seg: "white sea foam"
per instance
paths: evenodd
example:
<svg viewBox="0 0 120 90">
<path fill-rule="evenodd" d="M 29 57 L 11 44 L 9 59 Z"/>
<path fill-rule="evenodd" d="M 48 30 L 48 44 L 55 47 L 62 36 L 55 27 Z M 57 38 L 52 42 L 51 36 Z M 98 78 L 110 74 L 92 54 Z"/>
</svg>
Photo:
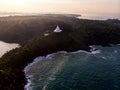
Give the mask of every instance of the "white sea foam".
<svg viewBox="0 0 120 90">
<path fill-rule="evenodd" d="M 31 76 L 27 75 L 26 74 L 27 84 L 26 86 L 25 84 L 25 90 L 32 90 L 31 83 L 32 85 L 32 83 L 30 79 L 31 77 L 32 79 L 32 74 Z"/>
<path fill-rule="evenodd" d="M 41 56 L 37 57 L 33 60 L 33 62 L 28 64 L 24 69 L 25 75 L 26 73 L 29 69 L 29 67 L 30 67 L 34 64 L 40 61 L 40 60 L 44 60 L 45 57 Z"/>
<path fill-rule="evenodd" d="M 24 68 L 24 72 L 26 76 L 27 82 L 27 84 L 25 86 L 25 90 L 32 90 L 31 84 L 31 80 L 29 80 L 33 77 L 31 76 L 30 76 L 26 73 L 29 71 L 29 67 L 30 67 L 36 63 L 42 60 L 51 59 L 52 59 L 55 54 L 67 54 L 65 55 L 70 54 L 82 53 L 91 54 L 99 53 L 101 52 L 97 50 L 97 51 L 88 52 L 83 50 L 80 50 L 72 52 L 60 51 L 55 53 L 49 54 L 45 56 L 40 56 L 35 58 L 32 63 L 30 63 Z"/>
<path fill-rule="evenodd" d="M 90 52 L 83 50 L 77 50 L 79 51 L 70 52 L 70 54 L 82 53 L 86 53 L 89 54 Z M 69 54 L 69 53 L 68 52 L 68 54 Z"/>
<path fill-rule="evenodd" d="M 90 51 L 92 52 L 83 51 L 85 50 L 80 50 L 73 52 L 60 51 L 55 53 L 49 54 L 45 56 L 40 56 L 34 59 L 34 61 L 26 66 L 24 70 L 26 76 L 27 82 L 27 84 L 25 86 L 25 90 L 32 90 L 32 88 L 31 84 L 32 84 L 31 80 L 32 76 L 30 74 L 30 76 L 25 72 L 29 71 L 29 67 L 30 67 L 34 64 L 42 60 L 46 60 L 54 58 L 55 55 L 56 57 L 56 54 L 62 54 L 60 55 L 65 54 L 65 55 L 74 54 L 81 53 L 92 54 L 103 59 L 107 59 L 109 57 L 107 57 L 101 53 L 104 47 L 100 46 L 93 46 L 95 45 L 91 46 L 90 45 L 91 49 Z M 50 80 L 54 80 L 55 78 L 56 77 L 52 77 L 51 79 L 50 77 Z M 115 50 L 114 51 L 113 53 L 117 53 L 119 51 Z M 99 55 L 96 55 L 97 54 Z"/>
<path fill-rule="evenodd" d="M 98 54 L 102 51 L 100 50 L 94 50 L 96 51 L 92 51 L 91 54 Z"/>
<path fill-rule="evenodd" d="M 27 72 L 29 71 L 29 67 L 30 67 L 34 64 L 42 60 L 44 60 L 45 57 L 43 56 L 38 56 L 40 57 L 36 57 L 33 61 L 33 62 L 28 64 L 24 69 L 24 72 L 26 76 L 27 82 L 27 83 L 24 88 L 26 90 L 32 90 L 31 84 L 32 84 L 31 80 L 30 80 L 32 77 L 32 75 L 28 75 Z"/>
</svg>

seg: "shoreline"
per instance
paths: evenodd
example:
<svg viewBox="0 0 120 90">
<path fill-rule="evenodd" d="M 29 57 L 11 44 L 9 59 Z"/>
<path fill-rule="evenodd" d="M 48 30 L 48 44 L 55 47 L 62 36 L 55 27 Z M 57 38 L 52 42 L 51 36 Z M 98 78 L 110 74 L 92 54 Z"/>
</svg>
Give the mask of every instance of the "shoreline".
<svg viewBox="0 0 120 90">
<path fill-rule="evenodd" d="M 24 70 L 24 74 L 26 79 L 25 78 L 26 84 L 24 86 L 24 90 L 31 90 L 31 87 L 30 86 L 32 82 L 31 83 L 30 78 L 33 77 L 25 74 L 27 71 L 27 69 L 35 63 L 36 63 L 44 59 L 44 58 L 48 58 L 55 54 L 60 53 L 71 54 L 75 53 L 82 52 L 90 54 L 95 54 L 100 53 L 100 51 L 96 49 L 95 51 L 94 47 L 89 46 L 91 49 L 88 51 L 84 50 L 70 51 L 69 52 L 65 51 L 60 51 L 49 54 L 48 54 L 44 56 L 39 56 L 34 59 L 33 60 L 32 62 L 27 64 L 27 66 L 25 66 L 23 72 Z M 92 46 L 94 46 L 93 44 Z"/>
<path fill-rule="evenodd" d="M 0 18 L 4 18 L 13 17 L 33 17 L 46 16 L 54 16 L 52 17 L 57 16 L 61 16 L 72 17 L 76 18 L 74 17 L 79 17 L 83 15 L 79 14 L 47 14 L 49 13 L 41 14 L 36 14 L 38 13 L 34 14 L 35 13 L 31 14 L 11 14 L 5 15 L 7 14 L 3 15 L 5 14 L 1 15 L 0 14 Z"/>
<path fill-rule="evenodd" d="M 30 85 L 30 84 L 28 84 L 28 80 L 30 77 L 28 77 L 26 79 L 25 72 L 24 72 L 24 68 L 29 65 L 30 63 L 33 63 L 35 58 L 32 59 L 31 60 L 29 60 L 29 63 L 26 63 L 26 66 L 22 66 L 23 68 L 19 69 L 17 72 L 19 73 L 17 73 L 20 76 L 16 79 L 24 81 L 24 83 L 23 82 L 22 83 L 20 83 L 20 87 L 19 87 L 20 89 L 17 90 L 27 90 L 27 89 L 25 89 L 25 86 L 27 86 L 28 87 L 28 85 Z M 91 54 L 99 53 L 97 51 L 99 51 L 99 50 L 93 50 L 92 52 L 91 49 L 92 49 L 92 47 L 90 47 L 90 49 L 87 49 L 85 50 L 85 49 L 82 49 L 81 50 L 79 49 L 79 50 L 77 49 L 76 50 L 71 50 L 70 51 L 68 50 L 68 51 L 64 51 L 63 49 L 62 51 L 66 52 L 66 53 L 71 53 L 72 52 L 74 53 L 74 52 L 77 52 L 78 51 L 78 52 L 85 52 L 85 53 L 87 52 L 87 53 L 91 53 Z M 41 54 L 42 55 L 42 57 L 46 57 L 49 55 L 56 53 L 56 52 L 60 52 L 60 51 L 57 51 L 52 53 L 47 53 L 47 54 Z M 105 46 L 104 45 L 99 45 L 103 47 L 112 47 L 108 45 L 108 46 L 107 45 Z M 113 45 L 119 45 L 119 44 L 113 44 Z M 9 90 L 15 90 L 14 88 Z M 21 87 L 21 85 L 23 86 Z M 76 50 L 78 50 L 76 51 Z M 93 49 L 94 49 L 94 48 Z M 92 53 L 93 52 L 93 53 Z M 30 82 L 30 81 L 29 81 Z M 28 84 L 28 85 L 27 84 Z"/>
<path fill-rule="evenodd" d="M 97 13 L 99 14 L 95 13 L 74 13 L 76 14 L 71 13 L 67 14 L 68 13 L 63 14 L 65 13 L 49 13 L 51 14 L 47 13 L 22 13 L 8 12 L 9 13 L 5 12 L 6 13 L 2 12 L 0 14 L 1 19 L 3 16 L 3 18 L 6 17 L 15 17 L 28 16 L 36 16 L 47 15 L 51 16 L 50 15 L 54 16 L 55 15 L 60 15 L 74 17 L 82 17 L 80 19 L 96 20 L 101 20 L 114 19 L 119 19 L 120 21 L 120 17 L 117 13 L 113 14 L 108 14 L 104 13 L 106 14 L 101 14 Z"/>
<path fill-rule="evenodd" d="M 1 45 L 0 49 L 1 47 L 0 56 L 1 57 L 6 53 L 13 49 L 21 47 L 20 46 L 20 45 L 16 43 L 9 43 L 2 41 L 0 41 L 0 47 Z"/>
<path fill-rule="evenodd" d="M 24 90 L 29 90 L 30 88 L 31 83 L 30 78 L 33 76 L 29 76 L 25 74 L 28 68 L 33 65 L 33 64 L 38 62 L 44 59 L 44 58 L 48 58 L 55 54 L 59 53 L 72 54 L 80 52 L 82 52 L 90 54 L 96 54 L 101 53 L 99 52 L 101 51 L 93 46 L 107 47 L 111 47 L 116 45 L 120 45 L 120 44 L 111 44 L 107 46 L 97 45 L 92 45 L 88 46 L 91 48 L 88 50 L 83 50 L 69 51 L 59 51 L 48 54 L 41 56 L 39 56 L 33 59 L 33 61 L 29 63 L 24 67 L 23 72 L 25 76 L 26 85 L 25 83 L 24 88 Z"/>
<path fill-rule="evenodd" d="M 95 54 L 101 53 L 101 49 L 100 51 L 99 49 L 95 47 L 97 45 L 92 45 L 88 47 L 91 47 L 91 50 L 87 51 L 83 50 L 79 50 L 71 52 L 63 51 L 59 51 L 54 53 L 48 54 L 44 56 L 39 56 L 37 57 L 30 63 L 24 68 L 24 74 L 25 74 L 27 83 L 26 83 L 24 87 L 26 89 L 24 90 L 28 90 L 32 88 L 30 87 L 32 83 L 30 79 L 32 78 L 32 75 L 30 75 L 30 76 L 26 74 L 27 70 L 28 72 L 29 67 L 33 65 L 38 62 L 39 62 L 45 59 L 46 61 L 47 58 L 51 58 L 51 56 L 61 53 L 64 54 L 69 54 L 82 53 L 82 52 L 85 53 L 94 55 Z M 111 46 L 105 46 L 110 48 L 111 47 L 117 46 L 115 45 L 120 46 L 120 44 L 112 44 Z M 96 47 L 100 47 L 105 48 L 103 46 L 99 45 Z"/>
<path fill-rule="evenodd" d="M 101 21 L 83 20 L 80 19 L 62 16 L 54 17 L 42 17 L 42 15 L 40 19 L 40 17 L 28 17 L 27 19 L 22 17 L 16 18 L 18 17 L 8 18 L 5 19 L 8 20 L 8 27 L 11 22 L 11 20 L 13 20 L 15 25 L 15 27 L 17 23 L 18 25 L 17 27 L 12 28 L 12 30 L 14 29 L 17 31 L 12 32 L 12 39 L 9 35 L 9 33 L 3 35 L 9 36 L 8 38 L 4 38 L 3 37 L 4 41 L 17 42 L 21 44 L 22 43 L 21 47 L 16 49 L 12 50 L 1 57 L 0 64 L 0 77 L 2 77 L 0 82 L 4 82 L 2 83 L 1 84 L 0 89 L 11 90 L 24 90 L 24 86 L 27 82 L 23 71 L 25 67 L 26 66 L 30 63 L 38 56 L 44 56 L 48 54 L 60 51 L 64 51 L 71 52 L 78 50 L 81 50 L 90 51 L 91 48 L 88 46 L 93 45 L 97 45 L 108 46 L 111 44 L 115 44 L 120 43 L 120 39 L 119 30 L 120 28 L 118 24 L 114 24 L 114 22 Z M 63 31 L 60 33 L 53 33 L 53 31 L 56 26 L 58 23 Z M 21 37 L 22 33 L 18 31 L 22 30 L 27 33 L 24 34 L 25 38 Z M 27 22 L 27 26 L 26 27 L 26 23 L 18 24 L 18 20 L 19 21 L 21 21 L 22 19 L 22 22 Z M 45 32 L 49 32 L 49 36 L 44 36 Z M 16 37 L 16 33 L 18 33 L 20 38 L 15 38 Z M 24 29 L 19 28 L 25 25 Z M 41 23 L 36 25 L 36 22 L 40 22 Z M 35 32 L 34 29 L 37 29 L 35 34 L 32 32 Z M 35 37 L 31 37 L 31 33 L 33 36 Z M 17 39 L 13 41 L 13 38 Z M 44 25 L 43 29 L 41 27 Z M 23 41 L 27 41 L 25 42 L 23 44 Z M 30 33 L 29 29 L 31 29 Z M 34 25 L 33 26 L 33 27 L 30 26 Z M 39 33 L 37 32 L 40 31 Z M 5 78 L 8 77 L 7 79 Z"/>
</svg>

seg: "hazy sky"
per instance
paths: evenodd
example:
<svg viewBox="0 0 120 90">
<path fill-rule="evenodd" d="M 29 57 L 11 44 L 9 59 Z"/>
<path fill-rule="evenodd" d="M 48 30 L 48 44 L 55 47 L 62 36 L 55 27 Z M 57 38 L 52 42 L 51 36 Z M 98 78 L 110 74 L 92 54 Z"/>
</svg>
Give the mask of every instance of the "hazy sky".
<svg viewBox="0 0 120 90">
<path fill-rule="evenodd" d="M 120 15 L 120 0 L 0 0 L 0 11 L 5 12 L 27 12 L 44 13 L 119 13 Z"/>
</svg>

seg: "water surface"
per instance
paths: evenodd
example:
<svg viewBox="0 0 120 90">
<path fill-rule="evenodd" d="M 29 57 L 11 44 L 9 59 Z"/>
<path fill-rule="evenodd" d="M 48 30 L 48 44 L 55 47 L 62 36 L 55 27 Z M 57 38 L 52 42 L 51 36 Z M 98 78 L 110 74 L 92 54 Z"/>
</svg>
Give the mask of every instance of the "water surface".
<svg viewBox="0 0 120 90">
<path fill-rule="evenodd" d="M 13 48 L 19 47 L 19 44 L 12 43 L 8 43 L 1 41 L 0 42 L 0 57 L 5 53 L 10 50 L 15 49 Z"/>
<path fill-rule="evenodd" d="M 41 56 L 36 58 L 33 63 L 29 64 L 25 69 L 24 72 L 25 70 L 26 77 L 28 81 L 28 84 L 25 86 L 25 90 L 120 90 L 120 45 L 112 45 L 112 47 L 90 46 L 94 48 L 92 51 L 91 53 L 84 51 L 78 51 L 69 53 L 61 51 L 61 52 L 54 53 L 46 56 Z M 95 50 L 95 48 L 99 50 L 93 51 L 94 50 Z"/>
<path fill-rule="evenodd" d="M 120 14 L 99 14 L 91 13 L 93 14 L 89 13 L 86 13 L 88 14 L 84 13 L 84 14 L 81 14 L 83 15 L 78 17 L 79 19 L 83 19 L 96 20 L 101 20 L 114 19 L 119 19 L 120 21 Z"/>
</svg>

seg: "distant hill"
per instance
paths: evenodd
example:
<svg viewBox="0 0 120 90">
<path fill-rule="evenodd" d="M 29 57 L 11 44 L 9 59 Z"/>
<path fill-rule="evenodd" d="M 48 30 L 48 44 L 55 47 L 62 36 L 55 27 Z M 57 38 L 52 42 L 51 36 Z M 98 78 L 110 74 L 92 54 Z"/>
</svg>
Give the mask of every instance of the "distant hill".
<svg viewBox="0 0 120 90">
<path fill-rule="evenodd" d="M 111 29 L 119 27 L 119 26 L 115 24 L 118 23 L 119 25 L 119 20 L 112 20 L 110 19 L 106 21 L 97 21 L 83 20 L 85 19 L 81 20 L 74 17 L 77 17 L 77 15 L 67 14 L 69 15 L 59 14 L 45 14 L 47 15 L 35 16 L 14 16 L 4 17 L 0 17 L 0 40 L 2 40 L 8 42 L 18 43 L 22 43 L 28 40 L 29 40 L 34 37 L 39 36 L 47 31 L 52 32 L 57 25 L 60 25 L 60 27 L 65 27 L 69 29 L 84 31 L 84 30 L 81 29 L 92 29 L 92 31 L 94 30 L 101 29 L 98 27 L 103 27 L 107 29 L 107 28 Z M 109 25 L 111 27 L 106 27 Z M 104 27 L 103 25 L 104 23 Z"/>
<path fill-rule="evenodd" d="M 14 16 L 4 17 L 0 17 L 0 40 L 6 41 L 9 42 L 13 42 L 20 43 L 24 41 L 26 41 L 36 36 L 39 36 L 40 34 L 45 32 L 49 30 L 50 31 L 54 29 L 59 23 L 60 26 L 64 26 L 68 25 L 72 27 L 72 25 L 76 25 L 73 23 L 78 23 L 76 22 L 77 18 L 76 20 L 73 15 L 73 18 L 71 14 L 69 15 L 59 15 L 45 14 L 47 15 L 35 16 Z"/>
</svg>

